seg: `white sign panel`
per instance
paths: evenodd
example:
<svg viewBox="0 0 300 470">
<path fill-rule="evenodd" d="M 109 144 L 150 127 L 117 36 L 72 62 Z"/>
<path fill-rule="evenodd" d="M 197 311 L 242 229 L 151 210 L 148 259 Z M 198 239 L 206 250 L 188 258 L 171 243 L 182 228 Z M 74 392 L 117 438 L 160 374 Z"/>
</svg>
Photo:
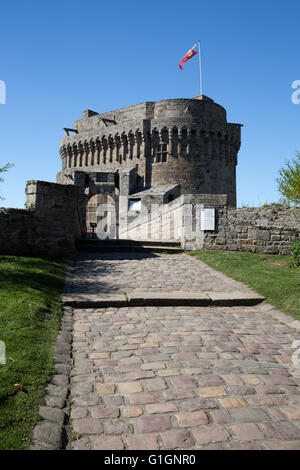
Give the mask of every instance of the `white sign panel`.
<svg viewBox="0 0 300 470">
<path fill-rule="evenodd" d="M 2 341 L 0 341 L 0 364 L 6 364 L 5 347 L 5 343 Z"/>
<path fill-rule="evenodd" d="M 140 212 L 141 210 L 141 200 L 132 200 L 130 201 L 129 202 L 129 211 L 136 211 Z"/>
<path fill-rule="evenodd" d="M 214 231 L 215 229 L 215 209 L 213 208 L 205 208 L 201 209 L 201 230 L 210 230 Z"/>
</svg>

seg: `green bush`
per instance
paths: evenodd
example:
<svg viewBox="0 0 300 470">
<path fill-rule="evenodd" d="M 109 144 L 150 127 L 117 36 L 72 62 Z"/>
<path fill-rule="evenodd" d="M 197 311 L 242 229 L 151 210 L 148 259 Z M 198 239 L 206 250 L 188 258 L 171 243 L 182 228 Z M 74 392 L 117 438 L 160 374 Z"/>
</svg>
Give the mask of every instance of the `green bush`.
<svg viewBox="0 0 300 470">
<path fill-rule="evenodd" d="M 278 189 L 281 195 L 286 199 L 292 203 L 299 205 L 300 203 L 300 152 L 296 152 L 296 158 L 290 161 L 286 162 L 286 166 L 279 170 L 279 177 L 277 180 L 278 185 Z"/>
<path fill-rule="evenodd" d="M 291 253 L 293 261 L 293 266 L 295 267 L 299 267 L 300 265 L 300 244 L 298 240 L 295 240 L 292 246 Z"/>
<path fill-rule="evenodd" d="M 262 205 L 263 208 L 276 208 L 280 209 L 285 208 L 290 208 L 291 206 L 290 202 L 289 201 L 282 198 L 279 201 L 275 202 L 271 202 L 269 203 L 267 202 Z"/>
</svg>

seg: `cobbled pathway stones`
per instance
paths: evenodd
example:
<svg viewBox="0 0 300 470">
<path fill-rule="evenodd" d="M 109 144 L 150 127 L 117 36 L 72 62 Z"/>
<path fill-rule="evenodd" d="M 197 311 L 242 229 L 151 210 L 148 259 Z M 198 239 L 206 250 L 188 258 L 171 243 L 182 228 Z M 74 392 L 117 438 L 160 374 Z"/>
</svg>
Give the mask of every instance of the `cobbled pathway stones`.
<svg viewBox="0 0 300 470">
<path fill-rule="evenodd" d="M 272 316 L 278 313 L 265 303 L 254 307 L 134 307 L 73 310 L 73 340 L 72 351 L 74 364 L 71 373 L 71 402 L 69 449 L 144 450 L 177 449 L 300 449 L 300 369 L 292 364 L 293 342 L 300 339 L 298 333 Z M 186 255 L 114 255 L 84 254 L 79 256 L 74 272 L 73 282 L 69 283 L 68 293 L 96 293 L 125 291 L 131 288 L 154 291 L 172 289 L 223 291 L 247 290 L 248 288 L 217 273 L 199 261 Z"/>
<path fill-rule="evenodd" d="M 88 254 L 82 253 L 78 255 L 74 275 L 69 292 L 76 294 L 80 293 L 99 294 L 107 293 L 112 294 L 136 290 L 152 292 L 165 292 L 178 290 L 196 292 L 200 291 L 229 292 L 237 291 L 250 292 L 252 291 L 243 284 L 232 280 L 222 274 L 217 272 L 199 260 L 189 255 L 170 255 L 146 254 L 138 253 L 120 253 L 102 254 L 92 253 Z"/>
</svg>

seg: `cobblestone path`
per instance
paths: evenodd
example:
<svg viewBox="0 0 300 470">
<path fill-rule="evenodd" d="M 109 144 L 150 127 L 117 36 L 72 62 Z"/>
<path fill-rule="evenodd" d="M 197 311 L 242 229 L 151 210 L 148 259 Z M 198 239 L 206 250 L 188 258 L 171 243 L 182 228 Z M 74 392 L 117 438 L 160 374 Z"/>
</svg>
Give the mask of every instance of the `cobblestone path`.
<svg viewBox="0 0 300 470">
<path fill-rule="evenodd" d="M 125 292 L 131 289 L 154 292 L 179 290 L 190 291 L 212 291 L 221 292 L 241 291 L 248 292 L 249 290 L 244 284 L 234 281 L 210 268 L 199 260 L 189 255 L 165 255 L 136 253 L 132 254 L 114 253 L 106 255 L 81 253 L 78 257 L 73 280 L 69 293 L 112 293 Z"/>
<path fill-rule="evenodd" d="M 281 322 L 284 316 L 265 303 L 255 307 L 139 307 L 95 309 L 74 309 L 73 354 L 74 365 L 71 372 L 71 422 L 70 449 L 101 449 L 114 450 L 129 449 L 300 449 L 300 382 L 299 367 L 292 364 L 293 342 L 300 339 L 298 332 Z M 133 255 L 103 256 L 87 254 L 79 257 L 75 271 L 74 284 L 69 287 L 69 292 L 106 292 L 125 290 L 129 286 L 155 290 L 162 289 L 209 290 L 241 290 L 242 286 L 215 272 L 198 261 L 185 255 L 139 256 Z"/>
</svg>

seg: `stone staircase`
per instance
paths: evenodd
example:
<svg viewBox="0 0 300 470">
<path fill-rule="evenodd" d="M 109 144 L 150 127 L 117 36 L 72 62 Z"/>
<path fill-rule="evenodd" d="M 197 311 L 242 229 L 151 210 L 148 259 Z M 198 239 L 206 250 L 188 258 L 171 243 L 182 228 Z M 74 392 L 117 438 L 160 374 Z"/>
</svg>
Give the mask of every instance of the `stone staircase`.
<svg viewBox="0 0 300 470">
<path fill-rule="evenodd" d="M 82 239 L 77 241 L 76 246 L 78 251 L 93 252 L 101 252 L 105 253 L 114 252 L 135 252 L 176 254 L 184 252 L 179 242 L 171 240 L 147 240 L 141 241 L 122 239 L 108 239 L 104 240 L 96 239 Z"/>
</svg>

